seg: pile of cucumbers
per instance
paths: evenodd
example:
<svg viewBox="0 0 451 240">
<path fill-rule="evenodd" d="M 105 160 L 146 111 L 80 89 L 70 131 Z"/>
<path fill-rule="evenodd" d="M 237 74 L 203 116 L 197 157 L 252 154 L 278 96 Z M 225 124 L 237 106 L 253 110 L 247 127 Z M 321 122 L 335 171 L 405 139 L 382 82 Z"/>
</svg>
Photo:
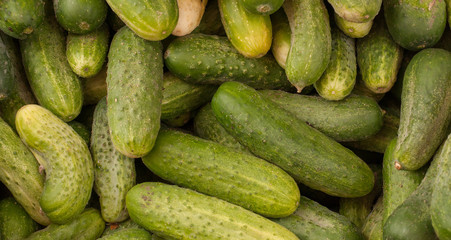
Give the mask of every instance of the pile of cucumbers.
<svg viewBox="0 0 451 240">
<path fill-rule="evenodd" d="M 332 239 L 407 240 L 451 240 L 451 0 L 87 0 L 0 0 L 0 240 L 21 239 L 61 239 L 270 240 Z"/>
</svg>

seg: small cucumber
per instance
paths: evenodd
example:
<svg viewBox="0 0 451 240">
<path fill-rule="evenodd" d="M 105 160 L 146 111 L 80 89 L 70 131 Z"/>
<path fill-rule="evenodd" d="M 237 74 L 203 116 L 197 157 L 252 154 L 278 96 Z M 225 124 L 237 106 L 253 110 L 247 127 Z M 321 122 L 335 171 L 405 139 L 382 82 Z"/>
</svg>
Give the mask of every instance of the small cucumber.
<svg viewBox="0 0 451 240">
<path fill-rule="evenodd" d="M 179 36 L 183 36 L 191 33 L 200 23 L 204 13 L 208 0 L 177 0 L 177 3 L 179 14 L 176 26 L 172 32 L 172 35 Z"/>
<path fill-rule="evenodd" d="M 270 15 L 281 9 L 281 8 L 283 4 L 284 0 L 240 0 L 239 2 L 248 12 L 256 14 L 265 15 Z"/>
<path fill-rule="evenodd" d="M 121 240 L 125 239 L 138 240 L 152 240 L 152 234 L 147 231 L 143 229 L 137 228 L 132 228 L 130 229 L 122 229 L 108 235 L 107 235 L 97 239 L 100 240 Z"/>
<path fill-rule="evenodd" d="M 9 197 L 0 201 L 0 239 L 5 240 L 21 240 L 25 238 L 34 232 L 38 230 L 38 224 L 31 218 L 20 204 L 13 198 Z"/>
<path fill-rule="evenodd" d="M 286 61 L 289 51 L 291 43 L 291 30 L 288 21 L 288 19 L 283 9 L 281 9 L 275 13 L 271 15 L 272 26 L 273 30 L 273 39 L 271 48 L 273 56 L 281 67 L 285 69 L 286 65 Z"/>
<path fill-rule="evenodd" d="M 107 12 L 108 6 L 105 0 L 54 0 L 53 3 L 54 7 L 55 15 L 59 24 L 66 30 L 71 33 L 80 34 L 86 34 L 91 32 L 95 30 L 101 26 L 104 22 L 107 16 Z"/>
<path fill-rule="evenodd" d="M 373 20 L 366 22 L 361 23 L 348 21 L 338 15 L 338 14 L 334 13 L 334 16 L 335 22 L 338 28 L 342 31 L 348 36 L 354 38 L 360 38 L 364 37 L 369 33 L 371 29 L 373 24 Z"/>
<path fill-rule="evenodd" d="M 377 201 L 373 208 L 373 209 L 366 219 L 363 225 L 362 229 L 362 233 L 366 240 L 382 240 L 383 238 L 383 208 L 384 210 L 383 203 L 383 196 L 381 196 Z"/>
<path fill-rule="evenodd" d="M 367 22 L 373 20 L 380 10 L 382 5 L 382 0 L 326 0 L 331 4 L 334 9 L 335 13 L 347 21 L 360 23 Z"/>
<path fill-rule="evenodd" d="M 19 39 L 24 39 L 28 37 L 43 21 L 45 16 L 45 12 L 44 5 L 45 1 L 41 0 L 4 0 L 0 2 L 0 30 L 6 34 L 14 38 Z"/>
<path fill-rule="evenodd" d="M 107 69 L 106 64 L 100 71 L 99 73 L 92 77 L 82 80 L 83 90 L 84 101 L 83 105 L 88 105 L 97 104 L 101 99 L 107 95 L 107 85 L 106 81 L 107 75 Z"/>
</svg>

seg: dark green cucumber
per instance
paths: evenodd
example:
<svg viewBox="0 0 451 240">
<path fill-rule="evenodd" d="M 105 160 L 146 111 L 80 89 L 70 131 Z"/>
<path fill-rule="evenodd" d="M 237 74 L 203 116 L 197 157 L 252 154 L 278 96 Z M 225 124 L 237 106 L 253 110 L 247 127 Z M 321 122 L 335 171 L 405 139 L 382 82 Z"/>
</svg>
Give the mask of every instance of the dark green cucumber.
<svg viewBox="0 0 451 240">
<path fill-rule="evenodd" d="M 107 20 L 108 24 L 114 32 L 116 32 L 121 28 L 125 26 L 125 23 L 112 11 L 110 7 L 108 7 Z"/>
<path fill-rule="evenodd" d="M 178 38 L 171 42 L 164 55 L 166 67 L 176 76 L 185 81 L 195 84 L 214 84 L 218 85 L 227 81 L 239 81 L 256 88 L 263 89 L 289 89 L 292 87 L 285 74 L 284 70 L 280 67 L 272 56 L 266 56 L 256 59 L 246 58 L 237 51 L 226 37 L 200 34 L 193 34 Z"/>
<path fill-rule="evenodd" d="M 337 28 L 333 27 L 331 31 L 332 39 L 332 45 L 331 58 L 329 64 L 319 80 L 314 83 L 314 86 L 319 95 L 328 100 L 342 100 L 350 94 L 354 87 L 356 81 L 357 69 L 355 43 L 354 39 L 347 36 Z"/>
<path fill-rule="evenodd" d="M 107 75 L 107 69 L 106 64 L 100 71 L 99 73 L 92 77 L 82 80 L 83 90 L 84 101 L 83 105 L 87 105 L 96 104 L 103 98 L 107 95 L 107 85 L 106 81 Z"/>
<path fill-rule="evenodd" d="M 374 188 L 374 177 L 370 168 L 356 155 L 335 141 L 308 125 L 255 90 L 241 83 L 235 82 L 228 82 L 221 85 L 213 97 L 211 104 L 214 114 L 222 126 L 243 145 L 256 155 L 277 165 L 289 173 L 295 180 L 304 184 L 311 188 L 322 191 L 332 196 L 349 197 L 358 197 L 366 195 Z M 337 174 L 344 177 L 336 179 Z"/>
<path fill-rule="evenodd" d="M 55 19 L 48 17 L 32 35 L 24 40 L 20 41 L 20 47 L 22 54 L 23 63 L 29 82 L 34 94 L 41 105 L 51 111 L 66 122 L 74 119 L 80 113 L 83 101 L 82 88 L 79 80 L 77 76 L 71 69 L 67 61 L 65 51 L 66 41 L 63 30 L 59 27 Z"/>
<path fill-rule="evenodd" d="M 368 240 L 382 240 L 383 238 L 383 208 L 384 210 L 383 201 L 383 196 L 381 196 L 377 201 L 374 206 L 373 209 L 366 219 L 361 230 L 364 237 Z"/>
<path fill-rule="evenodd" d="M 87 78 L 95 76 L 102 68 L 106 60 L 106 57 L 109 46 L 109 33 L 108 26 L 104 24 L 98 29 L 86 34 L 81 35 L 77 34 L 69 33 L 67 39 L 66 54 L 68 62 L 72 70 L 80 77 Z"/>
<path fill-rule="evenodd" d="M 191 32 L 194 33 L 200 33 L 212 35 L 218 35 L 225 36 L 225 31 L 222 24 L 219 10 L 218 1 L 208 1 L 202 18 L 201 21 L 197 27 Z"/>
<path fill-rule="evenodd" d="M 54 0 L 53 3 L 54 7 L 55 15 L 59 24 L 66 30 L 71 33 L 80 34 L 86 34 L 95 30 L 101 26 L 104 22 L 107 16 L 108 4 L 103 0 Z"/>
<path fill-rule="evenodd" d="M 97 105 L 94 114 L 92 129 L 91 147 L 90 147 L 95 167 L 95 192 L 99 195 L 102 217 L 107 222 L 121 222 L 128 218 L 128 214 L 125 207 L 125 198 L 127 191 L 136 183 L 136 176 L 134 160 L 123 155 L 114 148 L 109 131 L 107 115 L 107 105 L 105 97 Z"/>
<path fill-rule="evenodd" d="M 266 15 L 270 15 L 274 13 L 282 7 L 284 0 L 240 0 L 240 5 L 242 5 L 247 11 L 255 14 Z"/>
<path fill-rule="evenodd" d="M 147 231 L 143 229 L 137 228 L 132 228 L 130 229 L 122 229 L 108 235 L 107 235 L 97 239 L 100 240 L 121 240 L 125 239 L 138 240 L 152 240 L 152 234 Z"/>
<path fill-rule="evenodd" d="M 19 1 L 15 0 L 4 0 L 0 2 L 0 30 L 12 37 L 19 39 L 24 39 L 28 37 L 43 21 L 45 16 L 44 4 L 44 0 L 23 0 Z"/>
<path fill-rule="evenodd" d="M 127 27 L 124 27 L 116 33 L 111 44 L 108 59 L 107 81 L 108 91 L 107 99 L 108 105 L 108 121 L 112 140 L 116 149 L 126 156 L 135 158 L 143 156 L 149 152 L 152 148 L 160 127 L 163 75 L 163 69 L 162 46 L 160 42 L 152 42 L 141 38 Z"/>
<path fill-rule="evenodd" d="M 382 0 L 327 0 L 333 7 L 336 14 L 348 21 L 360 23 L 367 22 L 374 19 L 379 12 L 381 8 L 382 4 Z"/>
<path fill-rule="evenodd" d="M 77 134 L 89 145 L 91 134 L 90 130 L 83 124 L 79 122 L 75 121 L 70 121 L 72 122 L 68 122 L 67 124 L 72 127 Z"/>
<path fill-rule="evenodd" d="M 0 239 L 5 240 L 20 240 L 25 238 L 34 232 L 38 230 L 38 224 L 31 218 L 20 204 L 13 198 L 9 197 L 0 201 Z"/>
<path fill-rule="evenodd" d="M 310 240 L 335 239 L 358 240 L 363 240 L 363 238 L 356 226 L 345 217 L 337 213 L 332 211 L 316 202 L 305 197 L 301 196 L 301 199 L 299 207 L 293 215 L 279 219 L 271 219 L 275 222 L 285 227 L 294 233 L 301 239 Z"/>
<path fill-rule="evenodd" d="M 451 121 L 451 53 L 442 49 L 425 49 L 415 55 L 410 62 L 406 70 L 403 81 L 400 124 L 394 158 L 398 163 L 398 169 L 413 170 L 419 169 L 429 161 L 440 144 L 446 137 L 448 133 L 448 127 Z"/>
<path fill-rule="evenodd" d="M 437 43 L 441 37 L 446 26 L 446 5 L 444 0 L 426 0 L 422 1 L 414 0 L 406 0 L 402 1 L 396 0 L 384 0 L 384 13 L 388 29 L 394 41 L 404 48 L 413 51 L 417 51 L 422 49 L 431 47 Z"/>
<path fill-rule="evenodd" d="M 375 134 L 381 129 L 383 121 L 382 113 L 377 103 L 373 100 L 365 97 L 353 95 L 340 101 L 331 102 L 318 96 L 311 96 L 287 93 L 282 91 L 264 90 L 259 92 L 265 97 L 276 103 L 281 107 L 290 112 L 298 118 L 306 122 L 311 126 L 319 130 L 326 135 L 338 141 L 352 141 L 365 139 Z"/>
<path fill-rule="evenodd" d="M 271 47 L 272 53 L 274 57 L 280 66 L 285 69 L 286 65 L 286 61 L 289 51 L 291 43 L 291 30 L 288 21 L 288 19 L 283 9 L 281 9 L 275 13 L 271 15 L 271 19 L 273 32 L 273 39 Z"/>
<path fill-rule="evenodd" d="M 335 23 L 340 30 L 348 36 L 354 38 L 361 38 L 367 35 L 372 27 L 373 23 L 373 20 L 366 22 L 361 23 L 348 21 L 338 15 L 338 14 L 334 13 L 334 15 Z"/>
<path fill-rule="evenodd" d="M 263 239 L 280 240 L 299 240 L 296 236 L 285 228 L 267 219 L 245 209 L 222 200 L 195 192 L 195 191 L 171 185 L 155 182 L 138 184 L 130 190 L 127 195 L 127 208 L 130 214 L 131 219 L 149 231 L 151 231 L 165 238 L 176 239 L 221 240 L 225 239 L 244 240 L 259 240 Z"/>
<path fill-rule="evenodd" d="M 0 101 L 10 96 L 14 90 L 15 82 L 15 73 L 14 58 L 17 58 L 17 56 L 11 55 L 15 53 L 12 48 L 15 48 L 15 44 L 13 39 L 7 35 L 0 31 Z"/>
<path fill-rule="evenodd" d="M 297 88 L 298 92 L 301 92 L 303 88 L 316 82 L 321 76 L 326 69 L 330 61 L 331 51 L 331 31 L 329 23 L 329 18 L 327 10 L 324 5 L 323 0 L 286 0 L 282 6 L 287 15 L 291 31 L 291 40 L 290 49 L 287 57 L 285 71 L 290 82 Z"/>
<path fill-rule="evenodd" d="M 89 208 L 84 210 L 81 214 L 77 215 L 74 219 L 69 222 L 65 224 L 61 225 L 54 223 L 50 224 L 49 226 L 30 235 L 26 240 L 71 240 L 75 239 L 94 240 L 98 238 L 102 233 L 105 227 L 105 223 L 102 218 L 98 210 L 93 208 Z"/>
<path fill-rule="evenodd" d="M 160 1 L 142 0 L 106 0 L 109 6 L 126 25 L 141 38 L 152 41 L 158 41 L 164 39 L 170 35 L 176 26 L 178 18 L 178 13 L 177 0 L 164 0 Z"/>
</svg>

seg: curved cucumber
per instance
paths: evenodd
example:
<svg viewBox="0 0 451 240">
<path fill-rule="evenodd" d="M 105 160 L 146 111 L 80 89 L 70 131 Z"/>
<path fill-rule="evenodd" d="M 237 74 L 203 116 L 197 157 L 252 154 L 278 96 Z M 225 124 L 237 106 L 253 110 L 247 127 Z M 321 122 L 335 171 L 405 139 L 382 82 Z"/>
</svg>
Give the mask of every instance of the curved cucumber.
<svg viewBox="0 0 451 240">
<path fill-rule="evenodd" d="M 27 213 L 24 209 L 15 199 L 10 197 L 0 201 L 0 239 L 7 240 L 19 240 L 25 238 L 34 232 L 38 230 L 38 225 Z"/>
<path fill-rule="evenodd" d="M 326 0 L 331 4 L 334 9 L 335 13 L 347 21 L 360 23 L 367 22 L 374 19 L 379 12 L 381 8 L 382 4 L 382 0 Z"/>
<path fill-rule="evenodd" d="M 381 195 L 377 201 L 374 206 L 373 209 L 366 219 L 362 227 L 362 233 L 366 240 L 382 240 L 383 238 L 383 216 L 382 218 L 384 206 L 383 205 L 383 198 Z"/>
<path fill-rule="evenodd" d="M 335 22 L 338 28 L 344 33 L 348 36 L 354 38 L 360 38 L 364 37 L 369 33 L 371 29 L 373 24 L 373 20 L 366 22 L 361 23 L 348 21 L 339 16 L 338 14 L 334 13 L 334 16 Z"/>
<path fill-rule="evenodd" d="M 274 57 L 280 66 L 285 69 L 286 65 L 286 61 L 289 51 L 291 44 L 291 30 L 288 21 L 288 19 L 283 9 L 281 9 L 275 13 L 271 15 L 272 26 L 273 32 L 273 39 L 271 47 L 272 53 Z"/>
<path fill-rule="evenodd" d="M 95 30 L 101 26 L 106 19 L 108 6 L 105 0 L 57 0 L 53 1 L 54 9 L 56 18 L 59 24 L 66 30 L 71 33 L 80 34 L 86 34 Z"/>
<path fill-rule="evenodd" d="M 131 229 L 122 229 L 108 235 L 107 235 L 97 239 L 100 240 L 121 240 L 125 239 L 138 240 L 152 240 L 152 234 L 147 231 L 143 229 L 137 228 L 133 228 Z"/>
<path fill-rule="evenodd" d="M 84 140 L 68 125 L 48 110 L 38 105 L 34 105 L 30 104 L 23 107 L 17 112 L 16 121 L 17 130 L 21 138 L 32 151 L 43 168 L 46 172 L 46 178 L 43 191 L 39 201 L 43 211 L 47 214 L 52 223 L 56 223 L 61 224 L 66 223 L 82 212 L 90 197 L 94 179 L 94 173 L 93 164 L 89 150 Z"/>
<path fill-rule="evenodd" d="M 106 81 L 107 75 L 107 69 L 106 64 L 99 72 L 99 73 L 92 77 L 85 79 L 82 81 L 83 87 L 83 91 L 84 101 L 83 105 L 88 105 L 97 104 L 101 99 L 107 95 L 107 85 Z"/>
<path fill-rule="evenodd" d="M 34 32 L 37 27 L 43 22 L 45 15 L 44 5 L 45 1 L 41 0 L 23 0 L 19 1 L 15 0 L 5 0 L 0 2 L 0 30 L 6 34 L 12 37 L 19 39 L 23 39 L 27 38 L 30 34 Z"/>
<path fill-rule="evenodd" d="M 172 32 L 172 35 L 179 36 L 183 36 L 191 33 L 200 23 L 204 13 L 208 0 L 177 0 L 177 3 L 179 14 L 176 26 Z"/>
</svg>

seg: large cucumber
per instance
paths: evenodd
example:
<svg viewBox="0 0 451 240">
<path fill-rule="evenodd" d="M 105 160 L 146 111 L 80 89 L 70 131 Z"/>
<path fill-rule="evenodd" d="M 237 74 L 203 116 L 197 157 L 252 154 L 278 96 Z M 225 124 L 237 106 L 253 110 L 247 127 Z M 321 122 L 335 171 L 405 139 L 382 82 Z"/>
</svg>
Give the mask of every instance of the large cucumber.
<svg viewBox="0 0 451 240">
<path fill-rule="evenodd" d="M 168 237 L 176 239 L 221 240 L 225 239 L 244 240 L 259 240 L 263 239 L 280 240 L 299 240 L 296 236 L 285 228 L 271 221 L 245 209 L 222 200 L 195 192 L 195 191 L 161 183 L 154 182 L 152 183 L 144 183 L 137 185 L 130 190 L 127 195 L 127 206 L 132 220 L 142 226 L 146 229 L 164 237 Z"/>
<path fill-rule="evenodd" d="M 103 0 L 53 0 L 55 15 L 59 24 L 66 30 L 71 33 L 80 34 L 86 34 L 95 30 L 101 26 L 104 22 L 107 16 L 108 4 Z"/>
<path fill-rule="evenodd" d="M 13 198 L 9 197 L 0 201 L 0 239 L 5 240 L 20 240 L 25 238 L 34 232 L 38 230 L 38 224 L 31 218 L 20 204 Z"/>
<path fill-rule="evenodd" d="M 204 13 L 208 0 L 177 0 L 177 4 L 179 13 L 177 24 L 173 31 L 172 30 L 172 35 L 179 36 L 183 36 L 188 34 L 192 32 L 200 23 Z"/>
<path fill-rule="evenodd" d="M 283 9 L 281 9 L 275 13 L 271 15 L 272 26 L 273 32 L 273 39 L 271 47 L 272 53 L 274 57 L 280 66 L 285 69 L 286 65 L 286 61 L 289 51 L 291 43 L 291 30 L 288 21 L 288 19 Z"/>
<path fill-rule="evenodd" d="M 14 90 L 15 82 L 15 70 L 16 66 L 14 64 L 14 58 L 17 58 L 17 56 L 14 56 L 14 52 L 15 44 L 13 39 L 9 36 L 0 31 L 0 90 L 0 101 L 10 96 Z"/>
<path fill-rule="evenodd" d="M 382 0 L 327 0 L 332 6 L 336 14 L 348 21 L 360 23 L 367 22 L 374 19 L 379 12 L 381 8 L 382 4 Z"/>
<path fill-rule="evenodd" d="M 94 173 L 93 164 L 89 150 L 85 141 L 68 125 L 48 110 L 38 105 L 34 105 L 30 104 L 23 107 L 17 112 L 16 121 L 17 130 L 21 138 L 32 151 L 46 173 L 46 178 L 43 191 L 39 201 L 43 211 L 47 214 L 52 223 L 56 223 L 61 224 L 66 223 L 82 212 L 89 200 L 94 179 Z"/>
<path fill-rule="evenodd" d="M 369 214 L 364 223 L 361 230 L 364 237 L 368 240 L 382 240 L 383 238 L 383 216 L 382 218 L 384 206 L 383 205 L 383 196 L 381 196 L 377 201 L 374 206 L 372 212 Z"/>
<path fill-rule="evenodd" d="M 24 39 L 28 37 L 43 21 L 45 16 L 44 3 L 46 1 L 40 0 L 4 0 L 0 2 L 0 30 L 12 37 L 19 39 Z"/>
<path fill-rule="evenodd" d="M 335 23 L 340 30 L 348 36 L 354 38 L 361 38 L 365 36 L 369 33 L 371 29 L 373 24 L 373 20 L 366 22 L 361 23 L 348 21 L 338 15 L 338 14 L 334 13 L 334 17 Z"/>
<path fill-rule="evenodd" d="M 333 140 L 294 116 L 253 89 L 241 83 L 235 82 L 227 82 L 221 85 L 213 97 L 211 104 L 214 114 L 222 126 L 242 144 L 248 148 L 252 153 L 277 165 L 289 173 L 296 180 L 314 189 L 322 191 L 330 195 L 344 197 L 358 197 L 366 195 L 374 188 L 374 177 L 370 168 L 352 152 Z M 336 178 L 337 174 L 346 177 Z"/>
<path fill-rule="evenodd" d="M 163 69 L 162 46 L 160 42 L 154 42 L 143 39 L 133 33 L 128 27 L 124 27 L 116 33 L 111 44 L 108 59 L 107 81 L 108 91 L 107 99 L 108 105 L 108 122 L 112 140 L 116 149 L 123 154 L 129 157 L 139 157 L 148 153 L 152 148 L 160 127 L 161 106 L 163 78 Z"/>
</svg>

